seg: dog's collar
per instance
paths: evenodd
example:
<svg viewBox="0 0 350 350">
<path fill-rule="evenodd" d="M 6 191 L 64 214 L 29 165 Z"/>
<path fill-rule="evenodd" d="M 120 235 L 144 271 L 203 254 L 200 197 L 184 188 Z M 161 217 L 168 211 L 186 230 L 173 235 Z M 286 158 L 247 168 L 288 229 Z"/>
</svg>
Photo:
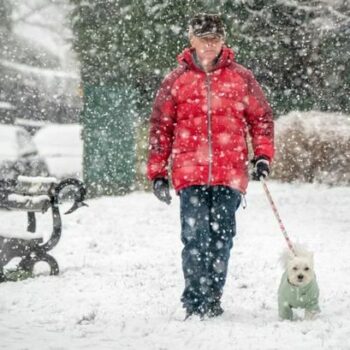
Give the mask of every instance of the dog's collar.
<svg viewBox="0 0 350 350">
<path fill-rule="evenodd" d="M 292 283 L 291 282 L 287 276 L 287 280 L 288 284 L 294 287 L 300 288 L 298 287 L 301 287 Z"/>
</svg>

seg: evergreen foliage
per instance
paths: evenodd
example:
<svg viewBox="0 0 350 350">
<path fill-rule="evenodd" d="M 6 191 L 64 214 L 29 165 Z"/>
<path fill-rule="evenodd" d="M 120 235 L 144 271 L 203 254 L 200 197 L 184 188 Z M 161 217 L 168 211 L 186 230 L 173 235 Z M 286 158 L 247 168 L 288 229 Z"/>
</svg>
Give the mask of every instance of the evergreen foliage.
<svg viewBox="0 0 350 350">
<path fill-rule="evenodd" d="M 76 37 L 75 46 L 81 57 L 83 81 L 96 84 L 112 84 L 123 81 L 139 90 L 143 117 L 147 116 L 154 93 L 163 75 L 176 65 L 176 56 L 188 44 L 187 35 L 188 19 L 195 13 L 201 11 L 222 13 L 226 24 L 228 44 L 235 49 L 238 62 L 251 68 L 263 86 L 277 114 L 281 114 L 296 109 L 304 110 L 317 109 L 348 112 L 350 108 L 349 96 L 348 59 L 350 43 L 349 29 L 350 17 L 350 5 L 347 1 L 339 2 L 332 6 L 322 1 L 296 0 L 285 1 L 279 0 L 264 1 L 258 0 L 215 1 L 195 0 L 164 1 L 158 0 L 71 0 L 75 7 L 73 22 Z"/>
<path fill-rule="evenodd" d="M 350 4 L 345 1 L 341 4 L 332 6 L 328 5 L 322 1 L 294 0 L 287 1 L 275 0 L 267 2 L 255 0 L 243 3 L 237 21 L 239 60 L 252 69 L 260 82 L 265 86 L 268 96 L 277 115 L 283 114 L 292 110 L 309 110 L 314 109 L 350 112 L 350 103 L 344 103 L 344 96 L 349 94 L 348 78 L 343 72 L 349 61 L 345 56 L 349 53 L 350 38 L 348 34 L 350 19 Z M 336 88 L 337 83 L 344 91 Z"/>
<path fill-rule="evenodd" d="M 12 7 L 10 1 L 8 0 L 0 0 L 0 41 L 1 39 L 1 32 L 5 29 L 9 31 L 10 30 L 12 26 L 11 15 L 11 11 Z"/>
<path fill-rule="evenodd" d="M 112 95 L 117 93 L 116 106 L 105 106 L 104 123 L 95 113 L 101 113 L 101 105 L 95 110 L 85 110 L 84 116 L 98 121 L 101 129 L 110 127 L 108 120 L 117 114 L 121 117 L 131 119 L 130 129 L 110 133 L 110 137 L 129 137 L 134 131 L 132 126 L 147 121 L 155 93 L 164 75 L 177 65 L 176 57 L 188 44 L 188 23 L 193 14 L 200 12 L 221 13 L 227 31 L 227 45 L 234 49 L 237 62 L 251 69 L 264 89 L 276 117 L 293 110 L 317 110 L 350 113 L 350 66 L 350 4 L 347 0 L 330 2 L 323 0 L 273 0 L 269 1 L 257 0 L 181 0 L 175 1 L 151 0 L 70 0 L 74 7 L 72 21 L 75 34 L 75 47 L 80 57 L 83 86 L 89 90 L 91 86 L 104 88 L 103 97 L 109 87 Z M 113 157 L 123 157 L 130 152 L 124 148 L 117 151 L 108 164 L 113 164 Z M 137 147 L 144 151 L 141 161 L 146 157 L 147 148 L 144 138 Z M 94 128 L 86 129 L 86 135 L 94 133 L 92 138 L 99 139 Z M 102 158 L 96 152 L 89 159 Z M 91 144 L 91 149 L 97 151 L 96 145 Z M 110 173 L 118 176 L 114 169 Z M 95 109 L 90 103 L 88 108 Z M 85 101 L 92 101 L 87 96 Z M 89 125 L 96 125 L 93 120 Z M 85 138 L 85 145 L 90 141 Z M 120 94 L 123 90 L 129 93 Z"/>
</svg>

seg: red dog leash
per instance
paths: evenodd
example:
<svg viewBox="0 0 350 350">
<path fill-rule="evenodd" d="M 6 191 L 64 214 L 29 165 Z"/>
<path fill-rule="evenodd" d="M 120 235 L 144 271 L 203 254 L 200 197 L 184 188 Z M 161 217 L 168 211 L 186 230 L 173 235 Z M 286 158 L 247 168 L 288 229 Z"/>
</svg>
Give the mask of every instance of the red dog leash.
<svg viewBox="0 0 350 350">
<path fill-rule="evenodd" d="M 281 230 L 283 234 L 289 248 L 296 257 L 296 254 L 291 241 L 289 238 L 289 237 L 282 221 L 279 214 L 276 206 L 273 200 L 269 190 L 263 177 L 260 177 L 260 180 L 263 186 L 265 192 L 273 211 L 278 222 Z"/>
</svg>

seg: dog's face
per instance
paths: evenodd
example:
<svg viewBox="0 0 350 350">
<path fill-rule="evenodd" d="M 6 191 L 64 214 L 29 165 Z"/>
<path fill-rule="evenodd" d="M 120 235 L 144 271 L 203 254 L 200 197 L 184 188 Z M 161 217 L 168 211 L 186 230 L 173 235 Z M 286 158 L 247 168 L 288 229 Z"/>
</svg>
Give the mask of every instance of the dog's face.
<svg viewBox="0 0 350 350">
<path fill-rule="evenodd" d="M 313 257 L 311 253 L 306 256 L 296 256 L 289 259 L 287 265 L 288 280 L 292 284 L 299 287 L 303 287 L 312 281 L 315 275 L 313 265 Z"/>
</svg>

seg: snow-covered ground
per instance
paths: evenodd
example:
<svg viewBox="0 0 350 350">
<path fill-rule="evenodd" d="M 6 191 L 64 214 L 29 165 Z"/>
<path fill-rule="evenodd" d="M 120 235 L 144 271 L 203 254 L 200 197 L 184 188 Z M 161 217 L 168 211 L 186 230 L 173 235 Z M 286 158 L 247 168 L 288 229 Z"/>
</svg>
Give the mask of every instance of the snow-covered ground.
<svg viewBox="0 0 350 350">
<path fill-rule="evenodd" d="M 237 213 L 238 231 L 231 257 L 229 274 L 223 301 L 225 312 L 222 317 L 203 321 L 193 319 L 183 322 L 184 315 L 179 300 L 183 287 L 180 255 L 182 247 L 179 236 L 179 205 L 177 196 L 169 207 L 159 202 L 150 193 L 134 193 L 124 197 L 89 200 L 89 207 L 64 217 L 63 238 L 52 252 L 59 262 L 62 273 L 56 277 L 43 276 L 15 283 L 0 284 L 0 327 L 1 349 L 56 349 L 143 349 L 270 349 L 328 349 L 341 350 L 350 349 L 350 258 L 350 188 L 313 185 L 293 185 L 270 182 L 270 188 L 291 238 L 307 244 L 315 253 L 316 269 L 321 292 L 320 303 L 323 312 L 318 319 L 313 321 L 278 322 L 276 297 L 281 271 L 278 261 L 280 254 L 286 245 L 260 184 L 254 183 L 250 185 L 247 197 L 248 205 L 244 211 L 241 207 Z M 27 217 L 22 213 L 2 212 L 1 231 L 24 230 Z M 50 229 L 50 215 L 39 216 L 39 230 Z"/>
</svg>

